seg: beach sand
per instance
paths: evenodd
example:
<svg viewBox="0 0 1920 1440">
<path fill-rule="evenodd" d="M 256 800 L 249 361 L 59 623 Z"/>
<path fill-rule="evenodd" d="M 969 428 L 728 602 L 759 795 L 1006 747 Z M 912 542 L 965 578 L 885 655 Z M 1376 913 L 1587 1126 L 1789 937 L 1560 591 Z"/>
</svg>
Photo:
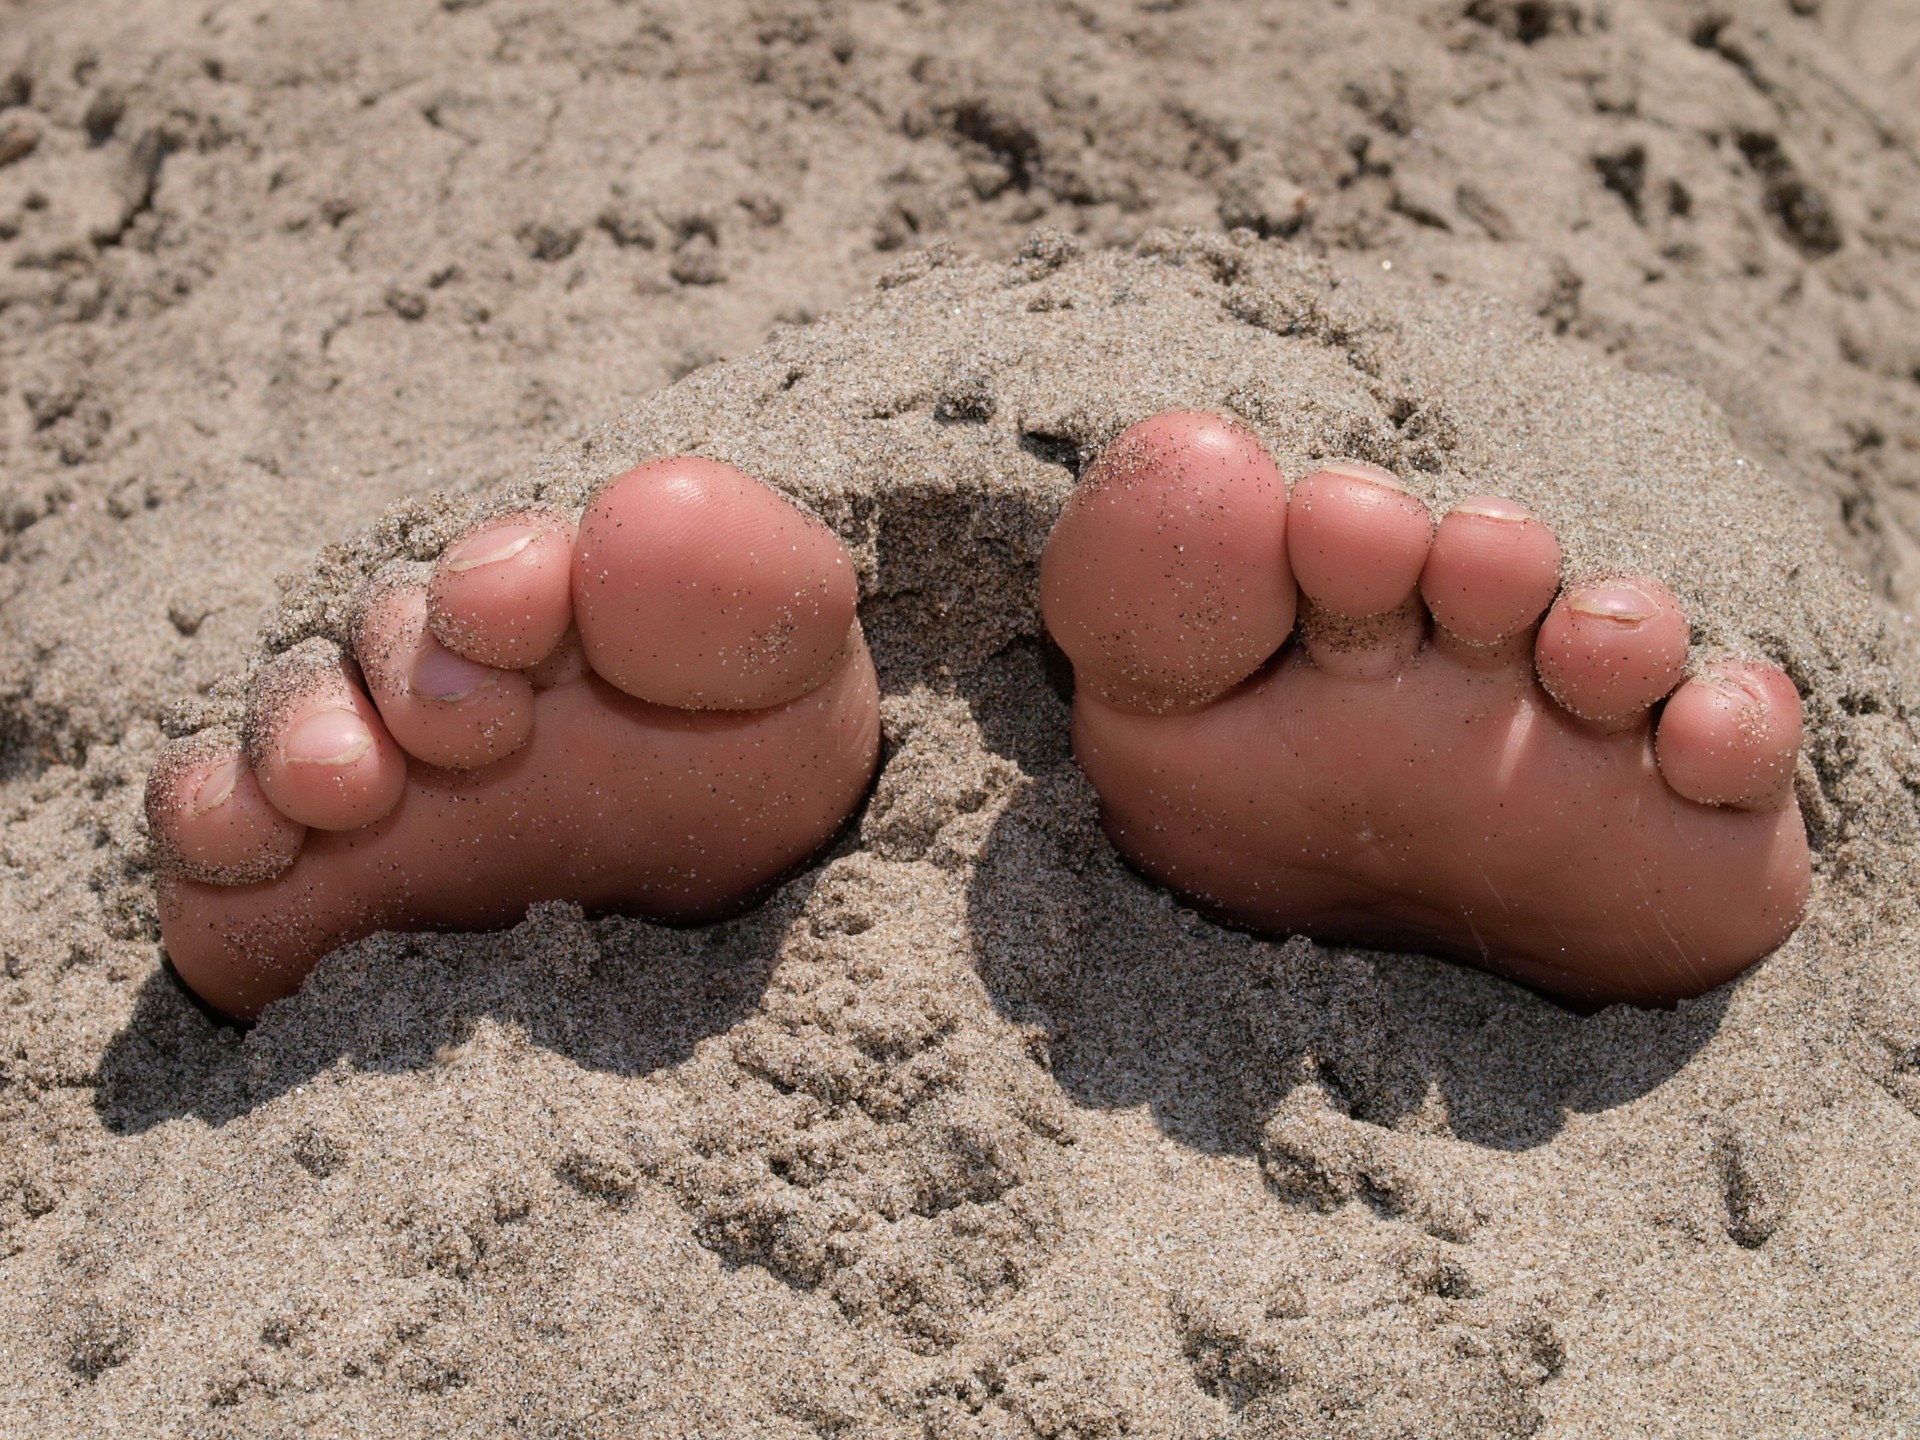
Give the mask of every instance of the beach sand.
<svg viewBox="0 0 1920 1440">
<path fill-rule="evenodd" d="M 5 626 L 0 635 L 0 1431 L 23 1435 L 1067 1436 L 1897 1435 L 1920 1428 L 1920 940 L 1913 924 L 1920 760 L 1904 700 L 1920 530 L 1920 172 L 1899 80 L 1845 52 L 1843 18 L 1768 5 L 1231 6 L 512 5 L 199 7 L 20 7 L 0 27 L 0 137 L 0 202 Z M 1625 566 L 1665 576 L 1690 606 L 1698 652 L 1768 656 L 1807 692 L 1809 740 L 1798 786 L 1817 850 L 1816 901 L 1795 939 L 1740 981 L 1666 1013 L 1616 1007 L 1585 1018 L 1455 964 L 1244 936 L 1198 918 L 1116 862 L 1066 748 L 1065 666 L 1039 630 L 1033 572 L 1076 469 L 1132 420 L 1177 405 L 1238 415 L 1293 475 L 1331 455 L 1387 464 L 1436 506 L 1482 489 L 1519 496 L 1558 527 L 1572 576 Z M 249 663 L 344 623 L 356 581 L 388 558 L 429 556 L 475 510 L 536 496 L 566 505 L 637 459 L 686 448 L 732 461 L 811 506 L 853 550 L 884 692 L 887 756 L 874 796 L 832 855 L 741 920 L 683 931 L 547 905 L 502 935 L 378 937 L 344 949 L 249 1032 L 215 1024 L 161 969 L 139 792 L 163 733 L 223 719 Z"/>
</svg>

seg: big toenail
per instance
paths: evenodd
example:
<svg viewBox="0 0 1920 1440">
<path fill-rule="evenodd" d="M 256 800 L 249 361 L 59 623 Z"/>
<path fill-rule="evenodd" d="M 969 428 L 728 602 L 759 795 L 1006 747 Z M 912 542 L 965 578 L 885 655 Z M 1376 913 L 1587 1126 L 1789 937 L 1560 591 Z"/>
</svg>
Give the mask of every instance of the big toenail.
<svg viewBox="0 0 1920 1440">
<path fill-rule="evenodd" d="M 1389 472 L 1381 468 L 1358 462 L 1337 461 L 1319 466 L 1319 473 L 1342 477 L 1380 486 L 1405 493 L 1405 487 Z"/>
<path fill-rule="evenodd" d="M 199 784 L 190 807 L 190 814 L 196 817 L 207 814 L 223 805 L 231 798 L 241 771 L 239 759 L 229 759 L 209 771 Z"/>
<path fill-rule="evenodd" d="M 372 745 L 372 735 L 363 721 L 352 710 L 329 708 L 311 713 L 291 729 L 282 741 L 282 753 L 289 763 L 344 766 L 358 760 Z"/>
<path fill-rule="evenodd" d="M 1454 507 L 1453 513 L 1510 522 L 1525 522 L 1535 518 L 1527 508 L 1515 501 L 1503 497 L 1477 496 L 1463 501 Z"/>
<path fill-rule="evenodd" d="M 415 660 L 409 680 L 409 691 L 420 698 L 447 702 L 461 700 L 480 687 L 492 682 L 497 673 L 491 668 L 463 658 L 436 644 L 428 643 Z"/>
<path fill-rule="evenodd" d="M 1569 608 L 1577 613 L 1626 625 L 1636 625 L 1652 618 L 1661 612 L 1658 604 L 1638 589 L 1625 585 L 1604 585 L 1578 592 L 1568 600 Z"/>
<path fill-rule="evenodd" d="M 442 561 L 445 568 L 457 573 L 508 560 L 522 552 L 540 536 L 541 531 L 534 526 L 514 525 L 490 530 L 464 541 L 447 554 Z"/>
</svg>

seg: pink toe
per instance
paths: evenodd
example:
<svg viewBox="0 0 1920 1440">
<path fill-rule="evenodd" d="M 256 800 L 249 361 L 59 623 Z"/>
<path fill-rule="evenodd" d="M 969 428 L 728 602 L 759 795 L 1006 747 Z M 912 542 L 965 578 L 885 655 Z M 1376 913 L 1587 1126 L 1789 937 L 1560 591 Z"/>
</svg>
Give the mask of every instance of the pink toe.
<svg viewBox="0 0 1920 1440">
<path fill-rule="evenodd" d="M 1441 522 L 1419 578 L 1422 596 L 1437 626 L 1471 645 L 1489 645 L 1520 633 L 1539 620 L 1558 590 L 1561 553 L 1553 531 L 1516 502 L 1498 497 L 1475 496 L 1452 509 Z"/>
<path fill-rule="evenodd" d="M 1613 729 L 1631 724 L 1676 686 L 1684 670 L 1690 631 L 1678 598 L 1662 583 L 1643 576 L 1585 583 L 1566 590 L 1550 609 L 1535 642 L 1535 664 L 1541 684 L 1568 712 L 1599 727 Z"/>
<path fill-rule="evenodd" d="M 293 651 L 257 681 L 248 725 L 249 745 L 261 789 L 278 810 L 304 825 L 323 830 L 349 830 L 367 825 L 387 814 L 399 800 L 406 781 L 406 758 L 385 728 L 374 705 L 335 655 L 329 662 L 311 651 L 304 655 Z"/>
<path fill-rule="evenodd" d="M 571 579 L 573 528 L 557 517 L 538 511 L 493 520 L 449 548 L 435 566 L 429 586 L 428 609 L 433 637 L 454 654 L 497 669 L 519 669 L 534 666 L 550 654 L 572 623 Z"/>
<path fill-rule="evenodd" d="M 533 685 L 527 674 L 482 665 L 442 647 L 427 630 L 428 593 L 417 585 L 398 584 L 386 587 L 368 603 L 355 635 L 356 652 L 379 713 L 393 739 L 412 756 L 430 765 L 467 770 L 483 766 L 518 750 L 531 735 L 534 716 Z"/>
<path fill-rule="evenodd" d="M 268 801 L 235 741 L 208 734 L 169 744 L 149 775 L 145 801 L 149 823 L 164 870 L 198 881 L 228 885 L 250 883 L 273 878 L 294 863 L 307 829 L 280 812 Z"/>
<path fill-rule="evenodd" d="M 1316 606 L 1341 617 L 1367 617 L 1392 610 L 1411 598 L 1427 557 L 1433 526 L 1425 505 L 1398 485 L 1388 471 L 1346 462 L 1323 467 L 1297 484 L 1289 501 L 1288 555 L 1301 592 Z"/>
<path fill-rule="evenodd" d="M 1793 774 L 1802 734 L 1802 705 L 1791 679 L 1773 666 L 1748 661 L 1713 665 L 1678 688 L 1662 713 L 1656 738 L 1656 755 L 1663 775 L 1674 792 L 1699 803 L 1749 810 L 1774 810 L 1785 804 L 1792 792 Z"/>
</svg>

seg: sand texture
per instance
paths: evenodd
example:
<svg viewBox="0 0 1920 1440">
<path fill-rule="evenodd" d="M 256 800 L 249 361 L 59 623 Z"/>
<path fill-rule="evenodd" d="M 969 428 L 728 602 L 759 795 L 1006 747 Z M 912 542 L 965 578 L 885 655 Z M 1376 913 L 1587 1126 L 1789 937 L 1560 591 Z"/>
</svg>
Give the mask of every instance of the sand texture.
<svg viewBox="0 0 1920 1440">
<path fill-rule="evenodd" d="M 1167 5 L 180 5 L 0 9 L 0 156 L 0 287 L 0 599 L 0 1432 L 8 1435 L 1113 1436 L 1899 1435 L 1920 1432 L 1920 944 L 1914 921 L 1920 761 L 1906 704 L 1919 442 L 1920 176 L 1897 82 L 1845 53 L 1846 16 L 1765 4 Z M 1388 464 L 1436 506 L 1482 489 L 1519 496 L 1558 526 L 1573 575 L 1631 566 L 1667 577 L 1695 618 L 1697 649 L 1772 658 L 1808 695 L 1800 796 L 1817 848 L 1816 902 L 1797 937 L 1743 980 L 1671 1011 L 1570 1012 L 1445 962 L 1246 937 L 1201 920 L 1117 863 L 1066 748 L 1066 673 L 1037 624 L 1035 564 L 1077 468 L 1130 421 L 1174 405 L 1236 414 L 1292 473 L 1334 455 Z M 548 905 L 502 935 L 379 937 L 342 950 L 247 1033 L 211 1022 L 161 970 L 138 789 L 162 735 L 231 717 L 233 675 L 345 622 L 358 581 L 388 559 L 429 557 L 475 511 L 536 496 L 563 505 L 636 460 L 684 448 L 736 462 L 821 514 L 853 550 L 884 694 L 887 758 L 874 796 L 831 857 L 739 921 L 680 931 Z"/>
</svg>

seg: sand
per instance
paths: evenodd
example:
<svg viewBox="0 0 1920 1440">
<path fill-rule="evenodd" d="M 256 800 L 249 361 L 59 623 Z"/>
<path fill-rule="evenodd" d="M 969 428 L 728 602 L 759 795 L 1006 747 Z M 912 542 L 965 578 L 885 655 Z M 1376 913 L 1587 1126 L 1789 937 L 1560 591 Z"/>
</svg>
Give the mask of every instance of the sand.
<svg viewBox="0 0 1920 1440">
<path fill-rule="evenodd" d="M 1892 1435 L 1920 1428 L 1915 745 L 1898 678 L 1913 671 L 1917 171 L 1902 75 L 1845 50 L 1855 18 L 1765 5 L 1177 6 L 284 6 L 211 10 L 30 5 L 0 22 L 0 143 L 0 214 L 6 614 L 0 662 L 0 1428 L 17 1435 Z M 1772 657 L 1809 693 L 1801 798 L 1819 851 L 1815 908 L 1793 942 L 1742 980 L 1671 1012 L 1571 1013 L 1441 961 L 1253 939 L 1204 922 L 1116 864 L 1066 750 L 1063 670 L 1036 624 L 1033 566 L 1075 469 L 1130 420 L 1172 404 L 1239 414 L 1291 471 L 1336 453 L 1392 465 L 1435 504 L 1483 488 L 1519 495 L 1558 525 L 1574 572 L 1651 567 L 1687 599 L 1701 649 Z M 502 936 L 380 937 L 340 951 L 248 1033 L 214 1024 L 161 971 L 138 786 L 163 733 L 222 717 L 226 675 L 343 622 L 356 579 L 387 558 L 430 555 L 464 514 L 534 492 L 564 504 L 634 459 L 685 447 L 737 462 L 816 509 L 854 550 L 886 696 L 887 762 L 874 797 L 835 854 L 741 921 L 683 932 L 547 906 Z"/>
</svg>

